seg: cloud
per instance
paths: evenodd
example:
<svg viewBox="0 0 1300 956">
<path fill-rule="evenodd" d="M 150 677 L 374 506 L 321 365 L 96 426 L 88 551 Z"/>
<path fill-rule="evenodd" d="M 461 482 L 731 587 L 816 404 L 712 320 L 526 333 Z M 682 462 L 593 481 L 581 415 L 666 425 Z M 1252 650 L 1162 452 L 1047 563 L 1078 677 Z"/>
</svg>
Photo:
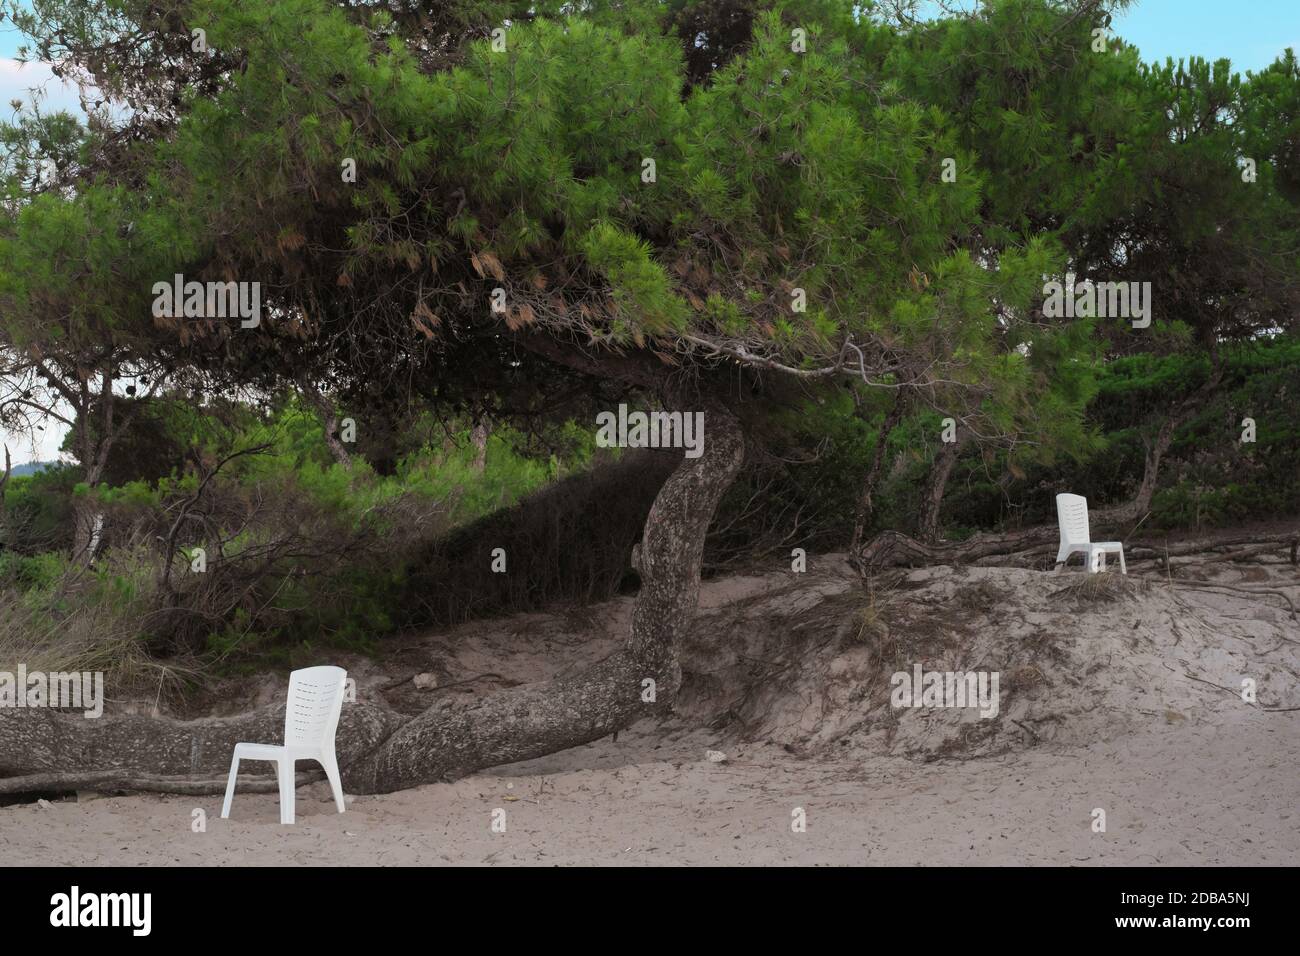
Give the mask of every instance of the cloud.
<svg viewBox="0 0 1300 956">
<path fill-rule="evenodd" d="M 44 431 L 35 431 L 34 436 L 18 435 L 0 429 L 0 445 L 7 445 L 10 452 L 11 462 L 14 467 L 36 461 L 50 461 L 59 460 L 61 456 L 60 447 L 69 430 L 66 425 L 51 420 L 44 423 Z M 3 470 L 3 451 L 0 451 L 0 470 Z"/>
<path fill-rule="evenodd" d="M 51 71 L 52 64 L 39 61 L 24 63 L 11 59 L 0 58 L 0 116 L 8 117 L 11 112 L 9 101 L 20 100 L 26 105 L 32 101 L 33 95 L 43 112 L 68 111 L 77 116 L 82 116 L 77 87 L 73 84 L 55 77 Z"/>
<path fill-rule="evenodd" d="M 0 119 L 12 118 L 12 110 L 8 102 L 17 99 L 29 105 L 35 89 L 37 101 L 43 112 L 67 111 L 85 120 L 80 105 L 76 86 L 53 76 L 50 63 L 40 62 L 21 63 L 13 59 L 0 57 Z M 31 436 L 16 435 L 0 427 L 0 444 L 8 445 L 14 465 L 33 460 L 52 460 L 59 457 L 59 447 L 68 430 L 66 426 L 52 419 L 43 423 L 45 428 Z"/>
</svg>

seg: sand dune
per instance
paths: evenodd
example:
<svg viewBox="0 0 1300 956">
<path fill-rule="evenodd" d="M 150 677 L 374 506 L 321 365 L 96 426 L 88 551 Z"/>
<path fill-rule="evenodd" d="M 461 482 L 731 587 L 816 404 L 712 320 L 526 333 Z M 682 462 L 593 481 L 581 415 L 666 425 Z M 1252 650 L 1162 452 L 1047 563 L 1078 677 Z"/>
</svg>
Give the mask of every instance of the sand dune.
<svg viewBox="0 0 1300 956">
<path fill-rule="evenodd" d="M 706 583 L 700 621 L 683 652 L 685 679 L 678 714 L 588 746 L 446 784 L 351 800 L 347 814 L 336 814 L 322 784 L 300 790 L 297 826 L 280 827 L 275 795 L 241 794 L 229 821 L 218 820 L 220 799 L 132 795 L 0 808 L 0 842 L 7 863 L 88 865 L 347 864 L 1074 864 L 1300 864 L 1300 711 L 1281 709 L 1300 706 L 1300 628 L 1277 598 L 1181 588 L 1144 580 L 1089 582 L 1083 575 L 986 568 L 911 571 L 870 599 L 835 558 L 803 577 L 780 572 Z M 349 661 L 364 694 L 384 685 L 396 705 L 415 709 L 437 693 L 475 694 L 575 668 L 615 646 L 630 605 L 620 601 L 567 614 L 528 615 L 398 640 L 378 662 Z M 915 658 L 936 669 L 996 669 L 1003 675 L 999 714 L 989 721 L 970 710 L 894 709 L 889 704 L 889 675 Z M 1245 586 L 1283 586 L 1296 595 L 1294 568 L 1221 570 L 1217 580 Z M 1246 676 L 1257 681 L 1258 700 L 1247 704 L 1238 691 Z M 253 696 L 271 699 L 281 691 L 270 680 Z M 1106 832 L 1093 832 L 1096 808 L 1106 810 Z M 205 832 L 193 832 L 196 809 L 206 816 Z M 801 810 L 807 831 L 791 829 Z"/>
</svg>

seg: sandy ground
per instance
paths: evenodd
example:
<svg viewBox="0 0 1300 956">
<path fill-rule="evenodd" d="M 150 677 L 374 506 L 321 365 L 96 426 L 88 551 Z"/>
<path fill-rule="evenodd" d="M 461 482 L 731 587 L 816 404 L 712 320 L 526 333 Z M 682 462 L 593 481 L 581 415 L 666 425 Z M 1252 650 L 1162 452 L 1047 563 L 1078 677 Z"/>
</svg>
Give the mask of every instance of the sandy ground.
<svg viewBox="0 0 1300 956">
<path fill-rule="evenodd" d="M 530 762 L 400 793 L 350 798 L 348 812 L 337 814 L 322 783 L 298 790 L 298 824 L 282 828 L 274 794 L 238 794 L 231 820 L 219 820 L 220 797 L 91 797 L 0 808 L 0 859 L 6 865 L 410 865 L 969 864 L 1300 865 L 1300 712 L 1246 705 L 1232 693 L 1243 673 L 1260 677 L 1260 703 L 1275 707 L 1300 705 L 1300 627 L 1275 605 L 1254 596 L 1147 589 L 1110 601 L 1072 605 L 1060 578 L 1026 571 L 929 569 L 911 575 L 880 633 L 865 643 L 810 634 L 801 622 L 842 617 L 853 592 L 839 571 L 798 583 L 798 597 L 785 582 L 752 577 L 716 583 L 702 595 L 702 633 L 684 651 L 684 662 L 700 669 L 684 688 L 681 714 L 664 723 L 644 721 L 618 737 Z M 384 665 L 358 678 L 362 689 L 404 672 L 432 674 L 455 693 L 479 692 L 465 676 L 493 672 L 482 692 L 563 672 L 613 645 L 629 608 L 623 601 L 578 621 L 572 616 L 531 615 L 396 644 Z M 880 674 L 920 654 L 933 666 L 987 665 L 1043 678 L 1004 687 L 1002 718 L 977 735 L 966 715 L 891 714 Z M 928 612 L 943 618 L 931 645 L 901 643 L 925 632 Z M 742 651 L 767 657 L 757 683 L 741 680 L 750 664 Z M 700 708 L 707 696 L 731 716 L 711 723 Z M 391 695 L 412 709 L 421 706 L 413 683 Z M 763 645 L 757 621 L 771 622 L 780 646 Z M 1106 811 L 1106 832 L 1093 832 L 1095 808 Z M 800 666 L 776 670 L 785 652 Z M 706 759 L 709 749 L 726 753 L 725 763 Z M 203 811 L 205 829 L 195 833 L 195 810 Z M 806 831 L 791 828 L 800 810 Z"/>
<path fill-rule="evenodd" d="M 219 820 L 220 798 L 133 796 L 0 809 L 0 850 L 7 865 L 387 865 L 974 864 L 1295 865 L 1300 863 L 1300 715 L 1240 712 L 1244 718 L 1212 731 L 1158 725 L 1136 737 L 1071 752 L 1049 749 L 971 760 L 921 763 L 888 756 L 855 763 L 796 759 L 765 745 L 712 764 L 702 756 L 709 737 L 693 732 L 653 750 L 658 733 L 634 733 L 500 772 L 394 794 L 355 798 L 340 815 L 317 786 L 299 791 L 298 824 L 282 828 L 274 795 L 238 795 L 230 820 Z M 792 813 L 798 806 L 806 813 L 806 833 L 792 832 Z M 1092 811 L 1106 809 L 1106 833 L 1092 832 Z M 207 815 L 207 832 L 191 832 L 196 807 Z M 493 812 L 505 810 L 505 833 L 491 832 Z"/>
</svg>

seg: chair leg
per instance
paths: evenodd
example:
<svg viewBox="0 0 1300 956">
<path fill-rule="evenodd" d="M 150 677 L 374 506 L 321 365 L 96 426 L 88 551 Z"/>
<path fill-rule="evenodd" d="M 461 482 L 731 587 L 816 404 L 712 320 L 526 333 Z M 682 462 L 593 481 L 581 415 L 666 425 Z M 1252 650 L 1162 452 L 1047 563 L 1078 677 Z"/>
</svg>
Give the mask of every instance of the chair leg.
<svg viewBox="0 0 1300 956">
<path fill-rule="evenodd" d="M 235 789 L 237 773 L 240 760 L 239 756 L 233 756 L 229 776 L 222 809 L 220 817 L 224 819 L 228 818 Z"/>
<path fill-rule="evenodd" d="M 1118 551 L 1121 571 L 1123 575 L 1127 575 L 1126 564 L 1124 554 L 1122 548 Z"/>
<path fill-rule="evenodd" d="M 291 758 L 284 756 L 278 762 L 278 769 L 280 804 L 280 824 L 295 824 L 295 763 Z"/>
<path fill-rule="evenodd" d="M 330 755 L 328 759 L 321 759 L 321 764 L 325 771 L 328 780 L 339 812 L 345 812 L 345 805 L 344 796 L 341 785 L 341 780 L 335 756 Z"/>
</svg>

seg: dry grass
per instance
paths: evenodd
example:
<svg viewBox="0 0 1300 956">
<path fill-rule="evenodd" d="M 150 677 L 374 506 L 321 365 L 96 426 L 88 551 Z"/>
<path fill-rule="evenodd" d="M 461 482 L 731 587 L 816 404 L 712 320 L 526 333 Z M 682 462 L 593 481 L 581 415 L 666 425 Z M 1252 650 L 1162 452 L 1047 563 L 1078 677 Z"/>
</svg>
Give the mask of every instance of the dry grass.
<svg viewBox="0 0 1300 956">
<path fill-rule="evenodd" d="M 204 676 L 198 663 L 189 659 L 155 660 L 141 636 L 141 622 L 152 600 L 152 569 L 139 565 L 126 574 L 119 561 L 114 577 L 108 580 L 85 569 L 68 569 L 51 587 L 37 590 L 0 589 L 0 670 L 15 673 L 21 663 L 27 671 L 103 673 L 108 696 L 152 701 L 156 704 L 176 701 L 186 685 L 201 680 Z"/>
<path fill-rule="evenodd" d="M 892 601 L 898 590 L 896 580 L 879 580 L 870 577 L 865 583 L 865 600 L 858 599 L 850 624 L 850 636 L 854 643 L 876 647 L 880 660 L 885 656 L 886 648 L 892 648 L 895 642 L 891 639 L 889 619 Z"/>
<path fill-rule="evenodd" d="M 957 591 L 952 600 L 953 606 L 967 611 L 988 612 L 996 608 L 1007 606 L 1009 602 L 1006 590 L 987 578 L 963 587 Z"/>
<path fill-rule="evenodd" d="M 1075 580 L 1052 592 L 1051 598 L 1067 600 L 1082 605 L 1093 605 L 1127 600 L 1148 589 L 1150 585 L 1141 579 L 1116 572 L 1078 574 Z"/>
</svg>

